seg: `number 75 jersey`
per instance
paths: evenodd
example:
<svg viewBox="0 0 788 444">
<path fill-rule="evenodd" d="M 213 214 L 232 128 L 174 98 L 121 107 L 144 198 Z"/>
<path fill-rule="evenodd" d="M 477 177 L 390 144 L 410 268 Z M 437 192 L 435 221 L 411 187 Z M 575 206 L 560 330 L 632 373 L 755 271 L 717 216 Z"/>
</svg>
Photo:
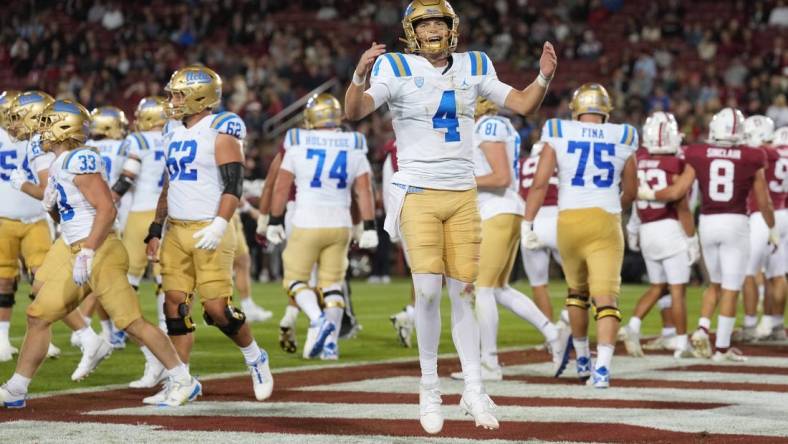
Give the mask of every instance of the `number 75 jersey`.
<svg viewBox="0 0 788 444">
<path fill-rule="evenodd" d="M 554 119 L 546 120 L 542 132 L 542 140 L 550 144 L 556 152 L 559 180 L 559 210 L 599 207 L 610 213 L 620 213 L 620 183 L 622 171 L 627 160 L 638 148 L 638 135 L 635 128 L 627 124 L 600 124 Z"/>
</svg>

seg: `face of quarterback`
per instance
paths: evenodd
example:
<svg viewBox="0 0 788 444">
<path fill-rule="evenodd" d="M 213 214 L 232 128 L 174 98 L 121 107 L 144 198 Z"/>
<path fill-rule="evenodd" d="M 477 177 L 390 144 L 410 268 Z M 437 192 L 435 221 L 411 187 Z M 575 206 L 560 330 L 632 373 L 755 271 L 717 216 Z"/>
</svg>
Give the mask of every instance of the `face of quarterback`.
<svg viewBox="0 0 788 444">
<path fill-rule="evenodd" d="M 443 40 L 448 40 L 450 32 L 448 24 L 444 20 L 437 18 L 420 20 L 416 25 L 415 30 L 417 37 L 422 47 L 436 46 L 440 45 Z"/>
<path fill-rule="evenodd" d="M 183 93 L 175 91 L 174 91 L 170 93 L 169 101 L 174 106 L 172 107 L 177 107 L 182 106 L 185 102 L 185 97 Z"/>
</svg>

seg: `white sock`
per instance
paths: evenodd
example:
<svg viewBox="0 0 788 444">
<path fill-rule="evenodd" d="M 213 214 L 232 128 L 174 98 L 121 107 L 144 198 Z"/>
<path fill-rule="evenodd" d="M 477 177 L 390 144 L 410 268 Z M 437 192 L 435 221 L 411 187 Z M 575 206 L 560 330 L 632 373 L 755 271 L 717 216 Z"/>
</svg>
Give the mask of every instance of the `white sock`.
<svg viewBox="0 0 788 444">
<path fill-rule="evenodd" d="M 730 347 L 730 342 L 731 336 L 735 323 L 736 318 L 720 315 L 718 316 L 717 333 L 715 343 L 715 348 L 726 348 Z"/>
<path fill-rule="evenodd" d="M 587 337 L 579 338 L 574 338 L 573 336 L 572 342 L 573 340 L 573 345 L 576 351 L 576 357 L 590 357 L 590 351 L 589 342 Z"/>
<path fill-rule="evenodd" d="M 154 366 L 163 366 L 155 356 L 149 349 L 148 347 L 144 346 L 140 346 L 140 349 L 144 356 L 148 364 Z"/>
<path fill-rule="evenodd" d="M 557 336 L 557 330 L 547 317 L 543 314 L 532 300 L 524 294 L 511 287 L 508 286 L 501 289 L 496 289 L 495 293 L 497 302 L 507 308 L 519 317 L 530 323 L 540 331 L 548 342 L 554 341 Z"/>
<path fill-rule="evenodd" d="M 259 359 L 262 354 L 259 347 L 254 339 L 249 345 L 245 347 L 239 347 L 243 355 L 247 365 L 254 363 Z"/>
<path fill-rule="evenodd" d="M 757 324 L 757 316 L 745 315 L 744 318 L 744 328 L 755 328 Z"/>
<path fill-rule="evenodd" d="M 415 291 L 415 319 L 421 374 L 421 384 L 430 387 L 438 384 L 439 380 L 437 370 L 437 356 L 439 345 L 441 328 L 440 301 L 442 290 L 442 275 L 436 274 L 412 274 Z"/>
<path fill-rule="evenodd" d="M 684 335 L 677 335 L 676 338 L 676 346 L 677 350 L 684 350 L 688 348 L 688 338 L 687 334 L 682 334 Z"/>
<path fill-rule="evenodd" d="M 133 286 L 138 288 L 140 284 L 142 277 L 143 276 L 135 276 L 127 273 L 127 277 L 129 284 Z"/>
<path fill-rule="evenodd" d="M 82 343 L 83 348 L 89 344 L 95 344 L 95 341 L 99 341 L 99 337 L 95 332 L 89 324 L 87 327 L 77 330 L 76 333 L 78 335 L 81 345 Z"/>
<path fill-rule="evenodd" d="M 157 304 L 156 308 L 159 326 L 166 334 L 167 327 L 166 329 L 166 320 L 164 312 L 165 295 L 164 292 L 159 292 L 156 297 L 157 299 Z"/>
<path fill-rule="evenodd" d="M 295 300 L 300 309 L 307 315 L 311 323 L 316 322 L 322 314 L 322 312 L 318 304 L 317 296 L 311 288 L 307 288 L 298 292 L 295 297 Z"/>
<path fill-rule="evenodd" d="M 405 311 L 408 318 L 410 322 L 415 322 L 415 308 L 413 305 L 409 304 L 405 307 Z"/>
<path fill-rule="evenodd" d="M 16 395 L 22 395 L 27 394 L 29 385 L 31 381 L 31 378 L 28 378 L 17 373 L 14 373 L 13 375 L 6 384 L 6 387 L 9 392 Z"/>
<path fill-rule="evenodd" d="M 629 319 L 628 326 L 629 330 L 635 333 L 640 333 L 640 330 L 642 321 L 639 317 L 634 316 Z"/>
<path fill-rule="evenodd" d="M 699 327 L 705 329 L 707 332 L 710 331 L 711 325 L 711 321 L 709 318 L 705 317 L 700 317 L 698 323 Z"/>
<path fill-rule="evenodd" d="M 92 325 L 92 321 L 91 317 L 86 316 L 82 316 L 84 321 L 88 326 Z"/>
<path fill-rule="evenodd" d="M 782 315 L 772 315 L 771 318 L 771 325 L 772 329 L 779 328 L 784 328 L 784 316 Z"/>
<path fill-rule="evenodd" d="M 112 323 L 111 320 L 101 320 L 100 323 L 102 331 L 102 335 L 107 333 L 111 334 L 113 331 Z"/>
<path fill-rule="evenodd" d="M 187 365 L 180 363 L 180 364 L 171 369 L 166 369 L 167 376 L 171 378 L 175 381 L 184 385 L 190 383 L 192 379 Z"/>
<path fill-rule="evenodd" d="M 452 328 L 452 337 L 459 356 L 465 382 L 465 389 L 479 393 L 482 391 L 480 357 L 480 340 L 479 325 L 475 317 L 473 305 L 474 295 L 472 285 L 447 277 L 447 288 L 451 304 L 452 312 L 451 320 Z M 470 291 L 465 290 L 470 286 Z"/>
<path fill-rule="evenodd" d="M 568 310 L 564 309 L 562 309 L 560 313 L 560 320 L 564 322 L 564 323 L 568 325 L 570 324 Z"/>
<path fill-rule="evenodd" d="M 595 364 L 595 368 L 606 367 L 609 372 L 610 369 L 612 358 L 614 351 L 614 346 L 610 344 L 597 344 L 597 359 Z"/>
<path fill-rule="evenodd" d="M 662 330 L 661 335 L 664 337 L 669 337 L 674 336 L 676 335 L 676 331 L 675 327 L 663 327 Z"/>
<path fill-rule="evenodd" d="M 480 332 L 481 356 L 482 362 L 492 367 L 498 367 L 497 348 L 497 337 L 499 318 L 495 296 L 495 289 L 488 287 L 483 288 L 477 288 L 475 308 Z"/>
<path fill-rule="evenodd" d="M 290 327 L 295 324 L 298 315 L 300 311 L 296 306 L 291 305 L 287 305 L 285 309 L 285 313 L 280 321 L 280 326 Z"/>
<path fill-rule="evenodd" d="M 326 308 L 324 310 L 326 317 L 329 321 L 333 322 L 336 327 L 329 337 L 327 342 L 331 343 L 335 343 L 338 341 L 339 331 L 341 326 L 344 309 L 341 307 L 329 307 L 334 303 L 343 303 L 344 299 L 342 296 L 334 295 L 325 297 Z"/>
<path fill-rule="evenodd" d="M 0 334 L 6 333 L 5 334 L 7 335 L 9 331 L 10 327 L 10 321 L 0 321 Z"/>
<path fill-rule="evenodd" d="M 249 297 L 240 300 L 241 309 L 246 312 L 252 311 L 256 308 L 256 304 L 255 303 L 252 299 L 253 298 Z"/>
</svg>

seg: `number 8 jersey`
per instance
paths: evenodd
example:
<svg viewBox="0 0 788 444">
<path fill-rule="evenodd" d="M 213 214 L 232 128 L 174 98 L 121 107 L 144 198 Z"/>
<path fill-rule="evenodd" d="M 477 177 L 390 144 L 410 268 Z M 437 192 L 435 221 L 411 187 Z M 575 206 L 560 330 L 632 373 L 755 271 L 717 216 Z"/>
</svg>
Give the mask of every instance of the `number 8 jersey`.
<svg viewBox="0 0 788 444">
<path fill-rule="evenodd" d="M 620 195 L 620 181 L 623 168 L 627 160 L 638 148 L 638 134 L 633 126 L 626 124 L 600 124 L 554 119 L 546 121 L 542 130 L 542 139 L 555 150 L 557 160 L 559 179 L 559 195 L 558 200 L 559 210 L 599 207 L 610 213 L 621 214 Z"/>
<path fill-rule="evenodd" d="M 485 53 L 474 52 L 452 54 L 452 64 L 444 74 L 444 68 L 436 68 L 426 58 L 413 54 L 388 53 L 378 57 L 372 69 L 370 87 L 366 92 L 373 99 L 376 108 L 388 102 L 397 141 L 399 171 L 392 177 L 394 182 L 418 187 L 445 190 L 467 190 L 475 188 L 473 153 L 474 145 L 473 135 L 475 123 L 474 115 L 477 96 L 485 97 L 502 107 L 512 87 L 499 81 L 492 63 Z"/>
</svg>

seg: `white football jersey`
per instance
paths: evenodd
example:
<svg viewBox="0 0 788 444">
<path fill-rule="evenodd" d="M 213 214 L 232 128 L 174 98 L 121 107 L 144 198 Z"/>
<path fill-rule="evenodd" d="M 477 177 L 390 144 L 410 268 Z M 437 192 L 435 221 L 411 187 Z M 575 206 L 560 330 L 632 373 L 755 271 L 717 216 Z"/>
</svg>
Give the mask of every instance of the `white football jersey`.
<svg viewBox="0 0 788 444">
<path fill-rule="evenodd" d="M 145 131 L 143 132 L 134 132 L 128 135 L 124 142 L 126 146 L 124 150 L 128 156 L 133 156 L 139 159 L 141 163 L 141 169 L 132 189 L 132 200 L 130 211 L 137 212 L 155 210 L 157 206 L 159 196 L 162 189 L 166 165 L 164 147 L 164 137 L 160 131 Z"/>
<path fill-rule="evenodd" d="M 317 228 L 352 227 L 350 211 L 352 187 L 356 178 L 370 172 L 370 166 L 366 157 L 367 149 L 365 136 L 357 132 L 346 132 L 330 130 L 312 130 L 290 129 L 285 136 L 284 147 L 286 152 L 281 164 L 280 168 L 294 174 L 296 188 L 295 213 L 292 224 L 300 228 Z"/>
<path fill-rule="evenodd" d="M 474 160 L 475 166 L 474 175 L 483 176 L 493 172 L 481 147 L 484 142 L 501 142 L 505 144 L 506 153 L 511 170 L 511 181 L 508 187 L 497 189 L 479 189 L 478 196 L 479 208 L 482 220 L 486 220 L 499 214 L 515 214 L 522 215 L 524 211 L 524 204 L 518 193 L 519 183 L 519 164 L 520 136 L 508 118 L 500 116 L 483 116 L 477 122 L 474 134 Z"/>
<path fill-rule="evenodd" d="M 31 170 L 36 174 L 41 171 L 48 170 L 55 159 L 54 153 L 43 151 L 40 139 L 40 135 L 36 133 L 27 141 L 21 141 L 17 143 L 24 144 L 27 155 L 27 159 Z"/>
<path fill-rule="evenodd" d="M 621 213 L 620 196 L 620 186 L 621 174 L 626 161 L 638 148 L 638 135 L 636 129 L 628 124 L 600 124 L 554 119 L 546 120 L 542 132 L 542 140 L 550 144 L 556 152 L 559 180 L 559 193 L 558 204 L 560 210 L 599 207 L 611 213 Z"/>
<path fill-rule="evenodd" d="M 512 88 L 499 81 L 492 63 L 485 53 L 472 52 L 452 54 L 452 64 L 444 74 L 442 68 L 435 68 L 426 58 L 413 54 L 387 53 L 379 57 L 372 68 L 371 87 L 365 92 L 372 97 L 376 108 L 387 102 L 391 113 L 398 146 L 398 171 L 391 180 L 397 183 L 425 188 L 449 190 L 466 190 L 475 188 L 473 155 L 474 143 L 473 138 L 475 105 L 478 96 L 486 97 L 501 107 Z"/>
<path fill-rule="evenodd" d="M 181 220 L 210 220 L 216 217 L 222 192 L 224 187 L 215 158 L 215 144 L 217 136 L 222 133 L 237 137 L 242 140 L 246 133 L 245 125 L 241 118 L 233 113 L 221 113 L 206 116 L 191 128 L 175 125 L 171 132 L 164 133 L 166 166 L 169 176 L 168 201 L 168 213 L 171 218 Z"/>
<path fill-rule="evenodd" d="M 40 202 L 25 193 L 11 188 L 10 179 L 12 172 L 16 169 L 21 169 L 26 172 L 28 180 L 33 183 L 37 183 L 38 179 L 31 167 L 26 153 L 27 141 L 15 142 L 4 129 L 0 128 L 0 193 L 3 197 L 0 206 L 0 217 L 31 222 L 43 218 L 45 214 Z"/>
<path fill-rule="evenodd" d="M 77 241 L 87 238 L 91 230 L 96 212 L 95 208 L 86 200 L 84 196 L 74 183 L 75 177 L 81 174 L 90 174 L 99 173 L 106 180 L 101 155 L 92 147 L 83 146 L 73 150 L 62 153 L 54 162 L 49 169 L 49 178 L 54 181 L 58 195 L 56 203 L 60 216 L 60 229 L 65 242 L 70 245 Z"/>
<path fill-rule="evenodd" d="M 126 146 L 123 139 L 110 139 L 107 138 L 99 140 L 91 139 L 84 143 L 88 146 L 97 148 L 102 158 L 104 169 L 104 173 L 110 186 L 114 185 L 117 181 L 122 171 L 123 164 L 127 156 L 125 150 Z"/>
</svg>

